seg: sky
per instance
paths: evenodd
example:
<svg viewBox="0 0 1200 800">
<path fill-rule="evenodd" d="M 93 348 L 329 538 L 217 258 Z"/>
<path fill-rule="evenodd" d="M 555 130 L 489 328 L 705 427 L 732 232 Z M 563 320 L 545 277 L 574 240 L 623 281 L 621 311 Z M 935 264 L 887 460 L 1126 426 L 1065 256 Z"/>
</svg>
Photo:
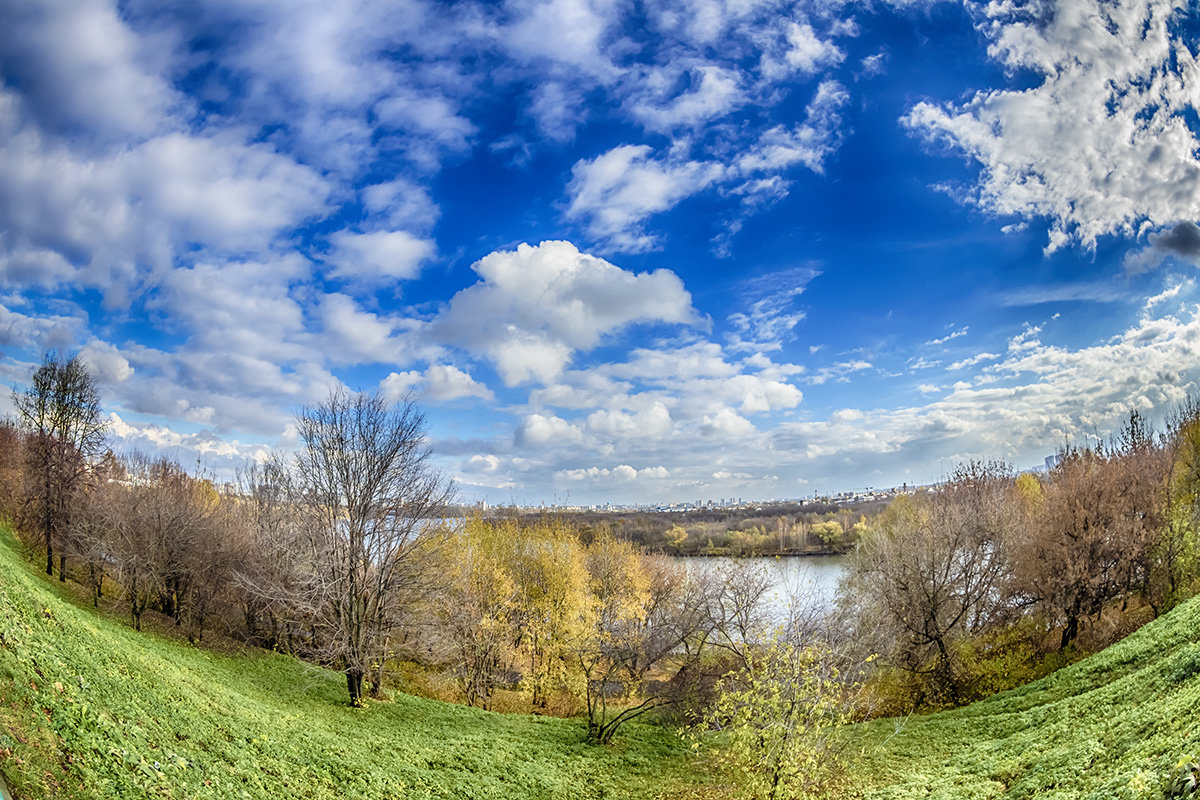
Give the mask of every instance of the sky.
<svg viewBox="0 0 1200 800">
<path fill-rule="evenodd" d="M 1185 0 L 520 0 L 440 3 L 409 0 L 0 0 L 0 383 L 20 390 L 47 349 L 80 353 L 98 379 L 113 449 L 162 455 L 224 480 L 249 461 L 296 447 L 295 414 L 339 386 L 414 400 L 426 414 L 437 466 L 455 479 L 464 502 L 576 504 L 784 498 L 939 480 L 964 459 L 997 458 L 1026 469 L 1062 447 L 1107 438 L 1134 409 L 1160 424 L 1182 399 L 1200 394 L 1200 12 Z M 1 392 L 0 414 L 14 411 L 10 391 Z"/>
</svg>

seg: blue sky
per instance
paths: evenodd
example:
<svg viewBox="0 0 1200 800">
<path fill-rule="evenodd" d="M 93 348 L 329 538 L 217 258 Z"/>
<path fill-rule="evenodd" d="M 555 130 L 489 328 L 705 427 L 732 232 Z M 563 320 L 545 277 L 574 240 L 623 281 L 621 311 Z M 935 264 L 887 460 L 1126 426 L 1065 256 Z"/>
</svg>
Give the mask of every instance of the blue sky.
<svg viewBox="0 0 1200 800">
<path fill-rule="evenodd" d="M 1133 407 L 1159 421 L 1200 382 L 1200 116 L 1200 15 L 1183 0 L 909 0 L 778 2 L 747 0 L 515 0 L 508 2 L 225 0 L 0 0 L 0 381 L 22 385 L 46 347 L 81 351 L 100 381 L 115 449 L 158 452 L 222 477 L 269 450 L 294 447 L 293 412 L 338 385 L 416 397 L 428 415 L 439 465 L 458 480 L 463 500 L 578 503 L 781 497 L 937 480 L 963 458 L 992 457 L 1031 467 L 1063 444 L 1107 436 Z"/>
</svg>

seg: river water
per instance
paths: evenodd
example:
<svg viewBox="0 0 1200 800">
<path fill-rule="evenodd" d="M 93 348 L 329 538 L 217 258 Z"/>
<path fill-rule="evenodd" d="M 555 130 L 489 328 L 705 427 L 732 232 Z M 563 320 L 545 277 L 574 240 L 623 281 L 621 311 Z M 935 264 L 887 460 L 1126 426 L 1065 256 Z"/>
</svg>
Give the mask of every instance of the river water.
<svg viewBox="0 0 1200 800">
<path fill-rule="evenodd" d="M 747 565 L 763 571 L 771 585 L 763 599 L 767 611 L 772 617 L 781 618 L 787 611 L 793 600 L 801 606 L 817 610 L 830 607 L 834 604 L 838 582 L 846 570 L 848 556 L 796 556 L 739 558 L 719 557 L 681 557 L 689 571 L 704 571 L 720 575 Z"/>
</svg>

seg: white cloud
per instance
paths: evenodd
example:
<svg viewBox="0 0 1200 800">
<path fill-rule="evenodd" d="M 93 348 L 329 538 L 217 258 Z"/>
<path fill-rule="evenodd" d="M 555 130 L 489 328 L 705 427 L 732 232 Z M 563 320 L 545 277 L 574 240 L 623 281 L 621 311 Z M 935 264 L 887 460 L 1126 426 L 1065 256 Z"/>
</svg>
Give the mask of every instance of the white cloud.
<svg viewBox="0 0 1200 800">
<path fill-rule="evenodd" d="M 405 231 L 379 231 L 367 233 L 354 233 L 341 230 L 330 237 L 334 249 L 329 258 L 336 265 L 331 275 L 380 283 L 414 279 L 419 273 L 421 265 L 435 256 L 435 246 L 430 240 L 419 238 Z"/>
<path fill-rule="evenodd" d="M 22 350 L 39 351 L 64 348 L 72 346 L 86 326 L 86 317 L 82 314 L 71 316 L 59 314 L 34 316 L 24 314 L 0 303 L 0 345 L 9 350 Z"/>
<path fill-rule="evenodd" d="M 746 99 L 742 91 L 739 73 L 719 66 L 703 65 L 692 69 L 692 88 L 668 99 L 657 96 L 660 83 L 665 90 L 677 81 L 673 70 L 665 70 L 660 73 L 652 73 L 658 80 L 651 84 L 652 97 L 637 97 L 629 112 L 649 130 L 661 132 L 670 132 L 679 128 L 691 128 L 727 114 L 744 103 Z"/>
<path fill-rule="evenodd" d="M 618 19 L 619 5 L 601 0 L 516 0 L 509 4 L 514 20 L 498 32 L 503 38 L 502 44 L 516 57 L 526 60 L 547 60 L 559 65 L 575 68 L 603 81 L 614 78 L 618 69 L 605 51 L 610 28 Z"/>
<path fill-rule="evenodd" d="M 560 471 L 556 476 L 571 481 L 589 481 L 605 483 L 616 482 L 630 482 L 638 480 L 664 479 L 670 477 L 670 471 L 662 466 L 644 468 L 640 470 L 626 464 L 620 464 L 611 468 L 592 467 L 586 468 L 578 468 Z"/>
<path fill-rule="evenodd" d="M 516 431 L 514 439 L 518 445 L 536 447 L 552 443 L 556 443 L 577 441 L 581 436 L 579 428 L 563 419 L 553 415 L 534 414 L 525 415 Z"/>
<path fill-rule="evenodd" d="M 353 297 L 340 293 L 329 293 L 320 299 L 315 313 L 321 324 L 321 341 L 325 348 L 324 355 L 330 362 L 347 364 L 366 363 L 387 363 L 401 360 L 400 343 L 392 336 L 397 330 L 397 322 L 363 309 Z"/>
<path fill-rule="evenodd" d="M 843 51 L 830 41 L 820 39 L 810 24 L 791 22 L 786 27 L 786 38 L 787 48 L 783 55 L 781 62 L 772 62 L 764 60 L 764 72 L 770 75 L 793 71 L 808 75 L 812 74 L 821 69 L 840 63 L 844 57 Z"/>
<path fill-rule="evenodd" d="M 163 132 L 164 116 L 180 100 L 156 72 L 153 54 L 126 25 L 115 6 L 102 0 L 11 0 L 4 10 L 5 25 L 0 26 L 0 69 L 20 83 L 31 100 L 29 110 L 44 128 L 65 133 L 84 131 L 105 142 L 118 141 L 126 137 L 145 138 Z"/>
<path fill-rule="evenodd" d="M 385 227 L 396 228 L 425 232 L 432 228 L 439 216 L 439 210 L 426 188 L 402 178 L 366 186 L 360 192 L 365 209 L 373 215 L 382 219 Z"/>
<path fill-rule="evenodd" d="M 950 364 L 947 368 L 948 371 L 954 371 L 973 366 L 982 362 L 999 358 L 998 354 L 984 352 L 966 358 Z"/>
<path fill-rule="evenodd" d="M 134 370 L 127 359 L 111 344 L 97 340 L 93 340 L 79 352 L 80 359 L 88 366 L 90 371 L 99 383 L 103 384 L 124 382 L 134 375 Z"/>
<path fill-rule="evenodd" d="M 752 423 L 729 408 L 723 408 L 712 415 L 707 415 L 703 418 L 700 428 L 701 433 L 707 436 L 717 435 L 731 437 L 747 437 L 757 432 Z"/>
<path fill-rule="evenodd" d="M 673 424 L 669 410 L 662 401 L 654 401 L 650 407 L 633 414 L 620 411 L 597 410 L 587 417 L 587 427 L 590 432 L 609 438 L 618 440 L 639 437 L 662 438 L 672 430 Z"/>
<path fill-rule="evenodd" d="M 487 455 L 474 455 L 468 460 L 467 467 L 467 471 L 472 472 L 481 472 L 487 474 L 493 474 L 497 473 L 500 467 L 500 461 L 498 457 L 494 455 L 489 454 Z"/>
<path fill-rule="evenodd" d="M 952 331 L 947 335 L 929 340 L 925 342 L 925 346 L 939 346 L 960 337 L 967 335 L 970 326 L 963 326 L 963 327 Z"/>
<path fill-rule="evenodd" d="M 719 165 L 678 159 L 657 160 L 650 157 L 651 149 L 648 145 L 622 145 L 594 158 L 577 162 L 572 169 L 572 179 L 566 188 L 571 200 L 566 212 L 567 219 L 586 221 L 588 233 L 610 249 L 625 252 L 639 252 L 655 248 L 656 240 L 642 231 L 642 223 L 649 217 L 673 207 L 680 201 L 701 191 L 720 178 L 723 171 Z"/>
<path fill-rule="evenodd" d="M 983 7 L 981 27 L 991 40 L 989 53 L 1012 71 L 1031 70 L 1041 76 L 1041 84 L 1028 89 L 980 92 L 962 106 L 919 103 L 903 118 L 906 125 L 931 139 L 942 139 L 965 151 L 983 166 L 975 201 L 996 214 L 1048 218 L 1052 224 L 1047 252 L 1076 240 L 1090 247 L 1105 233 L 1133 234 L 1143 224 L 1156 228 L 1200 218 L 1200 145 L 1187 120 L 1196 114 L 1200 69 L 1186 44 L 1172 35 L 1175 18 L 1188 5 L 1182 0 L 1064 0 L 1051 6 L 1038 2 L 996 2 Z"/>
<path fill-rule="evenodd" d="M 440 339 L 491 359 L 505 384 L 511 386 L 532 379 L 548 382 L 561 372 L 575 352 L 591 350 L 606 336 L 637 322 L 693 323 L 696 318 L 689 294 L 675 273 L 665 270 L 636 274 L 578 250 L 570 242 L 548 242 L 535 246 L 522 244 L 514 251 L 495 251 L 472 265 L 482 281 L 457 293 L 433 324 L 433 330 Z"/>
<path fill-rule="evenodd" d="M 118 452 L 140 451 L 145 452 L 158 452 L 185 465 L 199 463 L 209 469 L 221 468 L 232 477 L 232 467 L 242 464 L 249 460 L 263 460 L 270 456 L 271 448 L 268 444 L 245 443 L 235 440 L 227 441 L 208 431 L 184 434 L 162 425 L 127 421 L 114 412 L 108 417 L 108 436 Z"/>
<path fill-rule="evenodd" d="M 446 364 L 432 364 L 422 373 L 417 371 L 391 372 L 380 384 L 380 388 L 384 395 L 394 402 L 404 397 L 416 387 L 420 387 L 419 394 L 420 398 L 431 402 L 440 402 L 472 397 L 490 401 L 494 399 L 493 393 L 483 384 L 473 378 L 466 372 L 452 365 Z"/>
<path fill-rule="evenodd" d="M 12 282 L 29 278 L 44 285 L 48 279 L 29 272 L 29 259 L 48 267 L 53 281 L 73 281 L 103 290 L 112 305 L 123 305 L 147 272 L 165 274 L 179 254 L 189 253 L 197 242 L 210 251 L 230 253 L 266 253 L 283 231 L 324 210 L 329 186 L 317 174 L 261 144 L 247 144 L 230 132 L 203 137 L 169 133 L 113 154 L 92 158 L 20 124 L 20 100 L 0 89 L 0 224 L 8 234 L 0 244 L 0 274 Z"/>
<path fill-rule="evenodd" d="M 397 89 L 376 104 L 373 110 L 379 122 L 384 125 L 395 127 L 426 136 L 448 151 L 460 151 L 468 148 L 470 137 L 475 133 L 475 127 L 470 121 L 458 115 L 455 108 L 446 98 L 433 95 L 423 95 L 404 89 Z"/>
<path fill-rule="evenodd" d="M 747 176 L 761 172 L 777 172 L 800 164 L 817 173 L 823 172 L 825 159 L 836 149 L 840 141 L 841 111 L 849 99 L 849 94 L 841 84 L 830 79 L 820 84 L 816 94 L 808 106 L 805 122 L 790 128 L 779 124 L 764 132 L 757 143 L 738 158 L 738 168 Z"/>
</svg>

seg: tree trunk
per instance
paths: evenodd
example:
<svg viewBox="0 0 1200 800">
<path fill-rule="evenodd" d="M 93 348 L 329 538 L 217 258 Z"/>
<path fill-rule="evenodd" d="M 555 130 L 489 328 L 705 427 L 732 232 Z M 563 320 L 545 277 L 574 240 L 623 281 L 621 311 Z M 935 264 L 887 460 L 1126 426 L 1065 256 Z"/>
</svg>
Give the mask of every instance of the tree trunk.
<svg viewBox="0 0 1200 800">
<path fill-rule="evenodd" d="M 1079 614 L 1073 612 L 1068 617 L 1066 626 L 1064 628 L 1060 643 L 1060 651 L 1063 650 L 1073 642 L 1077 636 L 1079 624 Z"/>
<path fill-rule="evenodd" d="M 363 671 L 360 669 L 346 669 L 347 687 L 349 692 L 351 705 L 355 707 L 362 707 L 362 691 Z"/>
</svg>

